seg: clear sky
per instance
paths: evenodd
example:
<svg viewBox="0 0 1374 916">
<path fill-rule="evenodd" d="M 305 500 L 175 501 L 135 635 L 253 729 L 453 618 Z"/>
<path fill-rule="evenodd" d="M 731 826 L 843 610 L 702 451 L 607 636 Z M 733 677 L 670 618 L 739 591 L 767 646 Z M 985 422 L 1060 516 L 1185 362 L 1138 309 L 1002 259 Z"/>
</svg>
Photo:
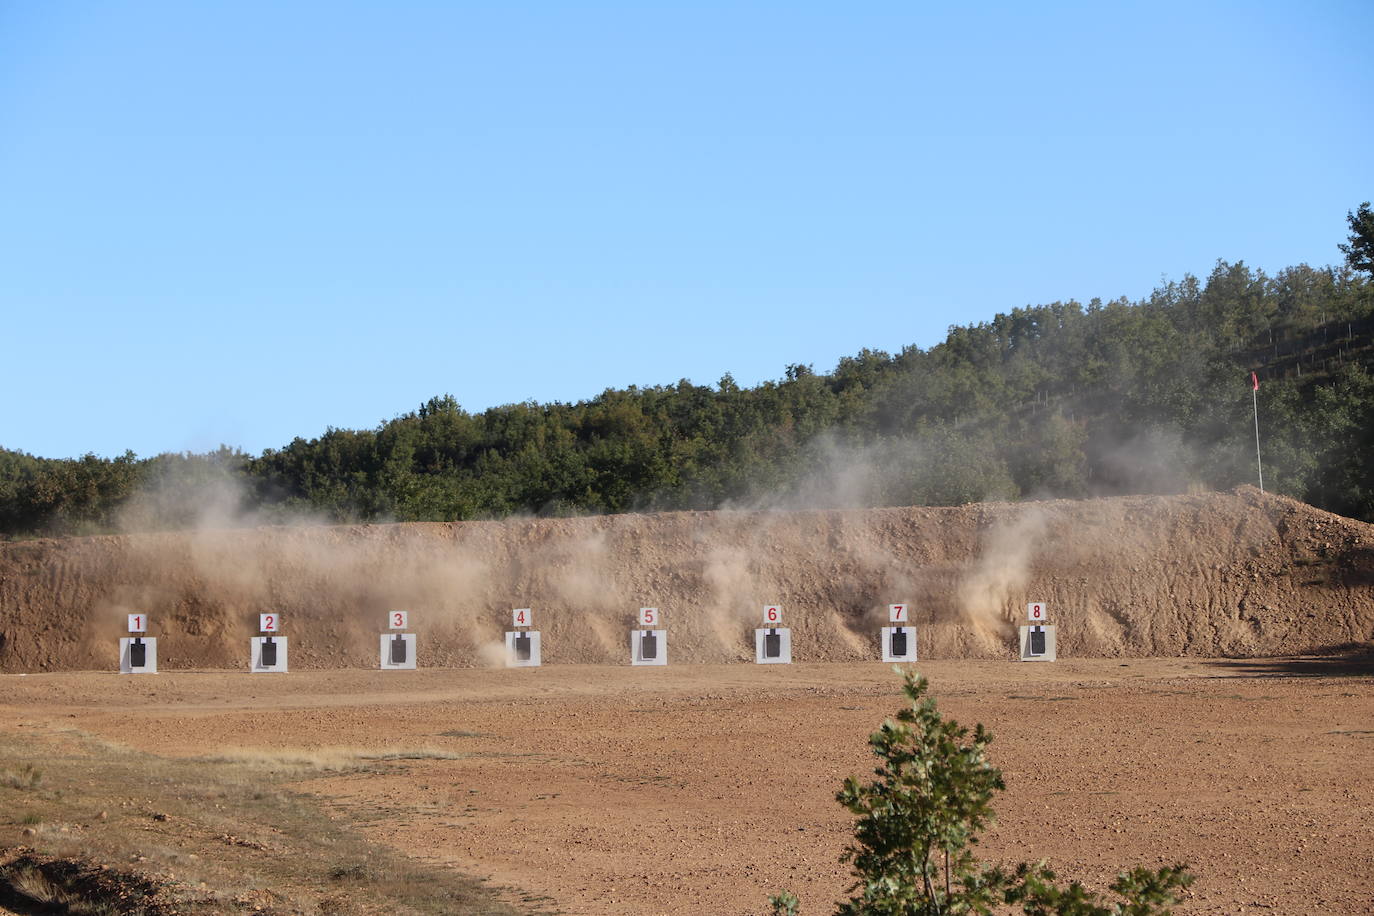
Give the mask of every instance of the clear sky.
<svg viewBox="0 0 1374 916">
<path fill-rule="evenodd" d="M 938 343 L 948 326 L 1055 299 L 1146 295 L 1161 279 L 1208 273 L 1218 257 L 1264 268 L 1339 262 L 1346 212 L 1374 195 L 1374 2 L 922 3 L 553 3 L 0 0 L 0 319 L 6 382 L 0 404 L 0 445 L 50 457 L 211 449 L 222 442 L 256 452 L 335 427 L 368 428 L 446 392 L 471 411 L 527 399 L 577 401 L 614 386 L 779 378 L 790 362 L 829 371 L 844 354 Z"/>
</svg>

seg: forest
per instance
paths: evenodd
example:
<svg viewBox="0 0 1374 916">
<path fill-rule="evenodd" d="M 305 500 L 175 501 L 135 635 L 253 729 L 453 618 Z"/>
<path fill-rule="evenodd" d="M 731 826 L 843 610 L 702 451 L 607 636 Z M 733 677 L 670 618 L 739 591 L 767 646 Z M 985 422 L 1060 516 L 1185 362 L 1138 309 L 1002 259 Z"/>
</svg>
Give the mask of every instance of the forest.
<svg viewBox="0 0 1374 916">
<path fill-rule="evenodd" d="M 728 374 L 714 383 L 612 388 L 582 403 L 517 403 L 470 413 L 447 394 L 367 430 L 335 429 L 252 456 L 225 445 L 213 453 L 52 459 L 0 447 L 0 537 L 11 538 L 172 529 L 198 525 L 467 520 L 526 514 L 558 515 L 692 509 L 952 505 L 976 501 L 1214 490 L 1257 481 L 1253 404 L 1257 402 L 1265 488 L 1344 515 L 1374 520 L 1374 215 L 1367 203 L 1347 216 L 1351 234 L 1340 267 L 1291 266 L 1271 275 L 1242 263 L 1218 262 L 1208 277 L 1167 282 L 1139 301 L 1067 301 L 1013 309 L 976 325 L 950 327 L 946 339 L 928 349 L 862 350 L 823 374 L 804 364 L 788 365 L 781 378 L 742 388 Z"/>
</svg>

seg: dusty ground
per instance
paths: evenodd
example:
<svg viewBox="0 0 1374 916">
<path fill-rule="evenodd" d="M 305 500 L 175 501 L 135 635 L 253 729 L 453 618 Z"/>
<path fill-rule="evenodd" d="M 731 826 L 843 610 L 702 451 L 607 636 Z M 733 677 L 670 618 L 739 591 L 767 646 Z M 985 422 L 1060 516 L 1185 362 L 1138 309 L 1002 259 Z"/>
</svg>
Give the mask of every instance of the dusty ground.
<svg viewBox="0 0 1374 916">
<path fill-rule="evenodd" d="M 35 742 L 74 729 L 165 758 L 203 758 L 237 754 L 271 768 L 273 760 L 305 760 L 291 785 L 318 798 L 331 818 L 422 862 L 492 879 L 518 909 L 546 908 L 568 914 L 763 913 L 767 894 L 787 887 L 801 894 L 806 913 L 823 914 L 846 887 L 846 868 L 836 861 L 847 839 L 849 818 L 831 799 L 843 776 L 869 772 L 866 736 L 900 701 L 897 678 L 882 664 L 800 664 L 792 666 L 687 665 L 658 669 L 557 665 L 535 670 L 308 671 L 282 676 L 190 671 L 143 678 L 71 673 L 0 677 L 0 740 Z M 993 860 L 1047 859 L 1059 870 L 1101 888 L 1124 865 L 1188 861 L 1200 877 L 1181 913 L 1374 913 L 1374 668 L 1367 654 L 1327 659 L 1078 659 L 1047 666 L 970 660 L 922 663 L 944 711 L 968 724 L 983 721 L 996 734 L 992 756 L 1008 782 L 983 854 Z M 340 748 L 381 750 L 420 747 L 452 759 L 416 759 L 368 771 L 310 769 Z M 164 824 L 165 842 L 195 843 Z M 11 819 L 0 845 L 20 843 Z"/>
</svg>

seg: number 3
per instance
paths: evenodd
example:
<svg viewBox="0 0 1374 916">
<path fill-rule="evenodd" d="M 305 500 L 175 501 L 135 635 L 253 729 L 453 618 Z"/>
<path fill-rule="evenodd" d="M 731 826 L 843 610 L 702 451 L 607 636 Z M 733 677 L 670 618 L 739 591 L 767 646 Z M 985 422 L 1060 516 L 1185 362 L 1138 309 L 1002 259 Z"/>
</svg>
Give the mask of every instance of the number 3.
<svg viewBox="0 0 1374 916">
<path fill-rule="evenodd" d="M 394 614 L 394 627 L 401 627 L 403 623 L 403 617 L 399 612 Z"/>
</svg>

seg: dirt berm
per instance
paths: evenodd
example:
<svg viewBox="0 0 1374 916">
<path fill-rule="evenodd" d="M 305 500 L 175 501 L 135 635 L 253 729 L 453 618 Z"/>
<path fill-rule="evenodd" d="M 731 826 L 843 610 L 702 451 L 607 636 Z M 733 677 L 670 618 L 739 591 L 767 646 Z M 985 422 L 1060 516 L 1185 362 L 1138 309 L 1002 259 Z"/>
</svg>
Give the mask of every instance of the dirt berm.
<svg viewBox="0 0 1374 916">
<path fill-rule="evenodd" d="M 781 603 L 797 662 L 877 658 L 877 628 L 885 624 L 887 603 L 911 602 L 923 657 L 1011 657 L 1026 601 L 1047 601 L 1062 654 L 1081 656 L 1259 656 L 1321 653 L 1374 639 L 1374 526 L 1243 488 L 1229 493 L 854 511 L 696 512 L 482 522 L 262 528 L 30 541 L 0 545 L 0 671 L 114 669 L 128 612 L 150 614 L 161 668 L 243 667 L 260 612 L 281 613 L 293 667 L 375 666 L 387 609 L 410 609 L 422 666 L 495 664 L 511 607 L 532 607 L 547 663 L 624 664 L 637 607 L 662 608 L 672 662 L 748 661 L 763 603 Z"/>
</svg>

